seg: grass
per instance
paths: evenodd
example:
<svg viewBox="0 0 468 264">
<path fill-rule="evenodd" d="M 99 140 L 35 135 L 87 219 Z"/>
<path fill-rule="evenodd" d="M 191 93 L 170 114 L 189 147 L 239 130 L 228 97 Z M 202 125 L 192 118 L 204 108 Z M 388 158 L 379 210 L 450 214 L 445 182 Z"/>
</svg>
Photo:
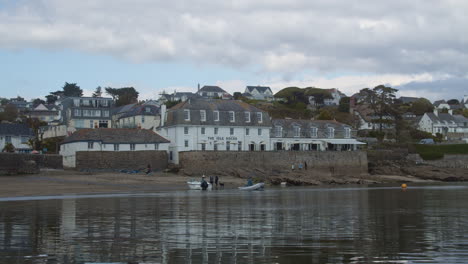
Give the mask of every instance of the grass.
<svg viewBox="0 0 468 264">
<path fill-rule="evenodd" d="M 434 160 L 443 158 L 445 154 L 461 154 L 468 155 L 468 144 L 463 144 L 441 145 L 429 145 L 415 144 L 414 146 L 417 153 L 425 160 Z"/>
</svg>

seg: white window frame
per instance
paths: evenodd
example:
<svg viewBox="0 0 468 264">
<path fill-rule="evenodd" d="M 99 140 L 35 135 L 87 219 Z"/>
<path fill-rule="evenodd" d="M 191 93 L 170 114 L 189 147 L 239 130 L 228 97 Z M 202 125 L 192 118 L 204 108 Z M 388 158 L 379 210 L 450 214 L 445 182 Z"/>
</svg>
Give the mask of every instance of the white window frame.
<svg viewBox="0 0 468 264">
<path fill-rule="evenodd" d="M 189 146 L 189 140 L 184 140 L 184 147 L 188 148 Z"/>
<path fill-rule="evenodd" d="M 114 146 L 114 151 L 119 151 L 119 144 L 113 144 Z"/>
<path fill-rule="evenodd" d="M 206 134 L 206 132 L 205 127 L 201 127 L 201 133 L 202 135 Z"/>
<path fill-rule="evenodd" d="M 316 127 L 311 127 L 311 137 L 316 138 L 318 135 L 318 128 Z"/>
<path fill-rule="evenodd" d="M 233 111 L 229 111 L 229 121 L 231 122 L 235 122 L 235 112 Z"/>
<path fill-rule="evenodd" d="M 336 130 L 332 127 L 328 127 L 327 130 L 328 138 L 334 138 L 334 130 Z"/>
<path fill-rule="evenodd" d="M 186 121 L 190 121 L 190 110 L 188 109 L 184 109 L 184 120 Z"/>
<path fill-rule="evenodd" d="M 261 136 L 262 134 L 262 130 L 260 127 L 258 130 L 258 135 Z"/>
<path fill-rule="evenodd" d="M 245 120 L 246 123 L 250 123 L 251 122 L 250 113 L 251 112 L 244 112 L 244 116 Z"/>
<path fill-rule="evenodd" d="M 249 128 L 246 128 L 245 132 L 247 136 L 250 134 Z"/>
<path fill-rule="evenodd" d="M 262 117 L 263 119 L 262 115 L 263 117 L 262 112 L 257 112 L 257 117 L 258 123 L 262 123 L 263 121 L 263 120 Z"/>
<path fill-rule="evenodd" d="M 93 149 L 94 143 L 95 142 L 88 142 L 88 149 Z"/>
<path fill-rule="evenodd" d="M 218 133 L 218 127 L 215 127 L 214 130 L 214 134 L 217 135 Z"/>
<path fill-rule="evenodd" d="M 157 143 L 154 144 L 154 149 L 157 150 L 159 150 L 159 144 Z"/>
<path fill-rule="evenodd" d="M 275 137 L 282 137 L 282 127 L 280 126 L 276 126 L 275 129 Z"/>
<path fill-rule="evenodd" d="M 219 121 L 219 111 L 213 111 L 214 119 L 214 121 Z"/>
<path fill-rule="evenodd" d="M 184 135 L 188 135 L 189 133 L 189 127 L 184 127 Z"/>
<path fill-rule="evenodd" d="M 299 126 L 294 126 L 293 129 L 294 137 L 300 137 L 301 133 L 301 127 Z"/>
<path fill-rule="evenodd" d="M 350 138 L 351 136 L 351 129 L 347 127 L 345 129 L 344 127 L 345 133 L 345 138 Z"/>
<path fill-rule="evenodd" d="M 206 121 L 206 110 L 200 110 L 200 113 L 201 121 Z"/>
<path fill-rule="evenodd" d="M 234 128 L 230 128 L 230 135 L 234 135 Z"/>
<path fill-rule="evenodd" d="M 131 151 L 135 151 L 136 144 L 135 143 L 131 143 L 130 145 L 130 149 Z"/>
</svg>

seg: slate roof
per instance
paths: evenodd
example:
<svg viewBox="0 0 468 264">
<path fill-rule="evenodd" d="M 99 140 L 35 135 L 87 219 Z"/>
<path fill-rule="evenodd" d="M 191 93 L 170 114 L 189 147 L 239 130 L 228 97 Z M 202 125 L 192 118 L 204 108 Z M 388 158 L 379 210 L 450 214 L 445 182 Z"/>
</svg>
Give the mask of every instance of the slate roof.
<svg viewBox="0 0 468 264">
<path fill-rule="evenodd" d="M 136 105 L 128 111 L 124 113 L 123 114 L 120 118 L 124 118 L 129 117 L 141 115 L 150 116 L 154 116 L 158 114 L 159 114 L 159 107 L 158 107 L 154 105 Z M 149 112 L 145 110 L 148 108 L 150 110 Z"/>
<path fill-rule="evenodd" d="M 445 122 L 443 121 L 451 122 L 455 122 L 455 120 L 452 115 L 445 113 L 440 113 L 437 115 L 436 115 L 433 113 L 426 113 L 431 120 L 431 121 L 436 122 Z"/>
<path fill-rule="evenodd" d="M 433 105 L 437 107 L 441 104 L 445 104 L 448 103 L 444 100 L 438 100 L 434 102 Z"/>
<path fill-rule="evenodd" d="M 227 93 L 227 92 L 218 86 L 203 86 L 198 92 L 198 93 L 203 92 L 218 92 Z"/>
<path fill-rule="evenodd" d="M 112 112 L 114 113 L 112 114 L 122 114 L 127 112 L 131 110 L 136 104 L 137 103 L 132 103 L 134 104 L 129 104 L 114 108 L 113 108 Z"/>
<path fill-rule="evenodd" d="M 151 130 L 143 129 L 110 128 L 98 128 L 94 129 L 82 129 L 78 130 L 64 140 L 61 144 L 76 142 L 86 142 L 90 141 L 97 142 L 101 142 L 107 144 L 134 144 L 157 143 L 169 143 L 169 141 Z"/>
<path fill-rule="evenodd" d="M 462 115 L 453 115 L 453 119 L 454 117 L 455 122 L 460 123 L 468 123 L 468 118 L 467 118 Z"/>
<path fill-rule="evenodd" d="M 167 111 L 167 120 L 164 126 L 183 125 L 185 124 L 190 125 L 201 125 L 224 126 L 262 126 L 262 127 L 271 125 L 268 113 L 251 105 L 241 101 L 237 100 L 207 99 L 191 99 L 185 102 L 182 102 L 174 106 Z M 184 118 L 184 110 L 190 110 L 190 120 L 186 121 Z M 229 117 L 229 111 L 234 111 L 235 115 L 234 122 L 230 122 Z M 201 121 L 201 115 L 200 110 L 206 110 L 206 121 Z M 219 111 L 219 121 L 214 121 L 214 111 Z M 250 122 L 246 122 L 244 114 L 246 112 L 250 112 Z M 257 119 L 257 112 L 262 112 L 262 121 L 260 124 Z"/>
<path fill-rule="evenodd" d="M 268 91 L 272 92 L 270 88 L 271 87 L 263 86 L 247 86 L 246 88 L 249 92 L 250 94 L 254 89 L 258 89 L 256 90 L 263 94 L 264 93 L 266 92 L 264 91 L 270 90 Z"/>
<path fill-rule="evenodd" d="M 344 138 L 344 128 L 351 128 L 350 126 L 333 120 L 309 120 L 287 119 L 273 119 L 272 122 L 271 138 L 277 138 L 276 133 L 275 127 L 282 127 L 282 138 L 294 138 L 294 127 L 300 127 L 300 138 L 312 138 L 311 133 L 313 127 L 317 128 L 317 138 L 328 138 L 328 127 L 332 127 L 335 129 L 334 132 L 335 138 Z"/>
<path fill-rule="evenodd" d="M 27 125 L 23 124 L 15 124 L 1 123 L 0 126 L 0 135 L 19 136 L 34 136 L 34 134 L 33 130 L 28 127 Z"/>
</svg>

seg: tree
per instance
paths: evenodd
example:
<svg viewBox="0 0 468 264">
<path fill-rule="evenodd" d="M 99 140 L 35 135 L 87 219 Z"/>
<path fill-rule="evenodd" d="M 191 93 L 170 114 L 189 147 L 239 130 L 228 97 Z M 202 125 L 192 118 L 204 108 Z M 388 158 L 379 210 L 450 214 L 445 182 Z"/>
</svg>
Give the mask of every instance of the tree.
<svg viewBox="0 0 468 264">
<path fill-rule="evenodd" d="M 331 112 L 327 110 L 323 109 L 321 109 L 320 112 L 319 116 L 318 114 L 317 120 L 332 120 L 333 118 L 333 116 Z"/>
<path fill-rule="evenodd" d="M 452 105 L 456 105 L 460 104 L 459 100 L 455 99 L 451 99 L 447 101 L 447 104 Z"/>
<path fill-rule="evenodd" d="M 45 104 L 47 103 L 43 100 L 39 98 L 32 100 L 32 103 L 34 108 L 41 104 Z"/>
<path fill-rule="evenodd" d="M 238 92 L 234 92 L 233 96 L 235 100 L 240 100 L 242 96 L 242 93 Z"/>
<path fill-rule="evenodd" d="M 136 91 L 134 87 L 130 87 L 116 88 L 106 87 L 105 89 L 106 93 L 110 95 L 115 101 L 116 99 L 116 106 L 120 106 L 124 105 L 138 102 L 138 97 L 139 93 Z"/>
<path fill-rule="evenodd" d="M 45 95 L 46 101 L 46 103 L 49 104 L 54 104 L 58 99 L 58 97 L 56 95 L 50 94 L 46 96 Z"/>
<path fill-rule="evenodd" d="M 102 97 L 102 88 L 99 86 L 98 86 L 92 96 L 93 97 Z"/>
<path fill-rule="evenodd" d="M 57 97 L 61 96 L 70 97 L 81 97 L 83 94 L 83 90 L 75 83 L 71 83 L 65 82 L 64 87 L 63 85 L 62 89 L 54 92 L 49 93 Z"/>
<path fill-rule="evenodd" d="M 9 100 L 5 98 L 0 98 L 0 105 L 3 105 L 1 106 L 6 105 L 9 103 Z"/>
<path fill-rule="evenodd" d="M 412 103 L 410 110 L 415 114 L 418 115 L 422 115 L 427 112 L 432 112 L 434 108 L 434 107 L 430 101 L 424 98 L 420 98 L 418 99 Z"/>
<path fill-rule="evenodd" d="M 468 118 L 468 109 L 464 109 L 462 113 L 463 116 L 467 118 Z"/>
<path fill-rule="evenodd" d="M 6 143 L 3 149 L 2 148 L 2 152 L 11 152 L 9 153 L 15 152 L 15 148 L 13 144 L 11 143 Z"/>
<path fill-rule="evenodd" d="M 390 116 L 394 116 L 398 114 L 393 104 L 395 99 L 395 93 L 399 90 L 389 87 L 383 85 L 379 85 L 371 89 L 367 88 L 360 90 L 360 95 L 363 96 L 363 102 L 371 108 L 373 113 L 377 118 L 374 119 L 373 122 L 379 123 L 379 131 L 383 131 L 383 125 L 386 123 L 393 122 L 389 119 L 385 117 Z"/>
<path fill-rule="evenodd" d="M 342 98 L 341 98 L 339 103 L 338 110 L 341 112 L 348 113 L 350 109 L 350 98 L 348 97 L 344 97 Z"/>
<path fill-rule="evenodd" d="M 11 122 L 15 121 L 17 119 L 18 115 L 18 111 L 15 105 L 11 104 L 7 104 L 4 109 L 4 112 L 0 112 L 0 121 L 5 120 Z"/>
</svg>

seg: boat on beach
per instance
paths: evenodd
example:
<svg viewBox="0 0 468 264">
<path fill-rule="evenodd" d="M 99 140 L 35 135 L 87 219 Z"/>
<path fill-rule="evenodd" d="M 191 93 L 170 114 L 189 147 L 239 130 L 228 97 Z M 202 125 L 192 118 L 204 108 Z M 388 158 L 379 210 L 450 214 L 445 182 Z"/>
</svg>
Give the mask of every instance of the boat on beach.
<svg viewBox="0 0 468 264">
<path fill-rule="evenodd" d="M 247 186 L 239 187 L 238 186 L 239 190 L 249 191 L 258 190 L 263 190 L 264 188 L 264 183 L 258 183 L 251 186 Z"/>
<path fill-rule="evenodd" d="M 190 189 L 193 190 L 202 190 L 201 185 L 201 181 L 191 180 L 192 181 L 187 181 L 187 183 Z M 208 182 L 207 181 L 208 185 L 207 190 L 212 190 L 212 185 Z"/>
</svg>

